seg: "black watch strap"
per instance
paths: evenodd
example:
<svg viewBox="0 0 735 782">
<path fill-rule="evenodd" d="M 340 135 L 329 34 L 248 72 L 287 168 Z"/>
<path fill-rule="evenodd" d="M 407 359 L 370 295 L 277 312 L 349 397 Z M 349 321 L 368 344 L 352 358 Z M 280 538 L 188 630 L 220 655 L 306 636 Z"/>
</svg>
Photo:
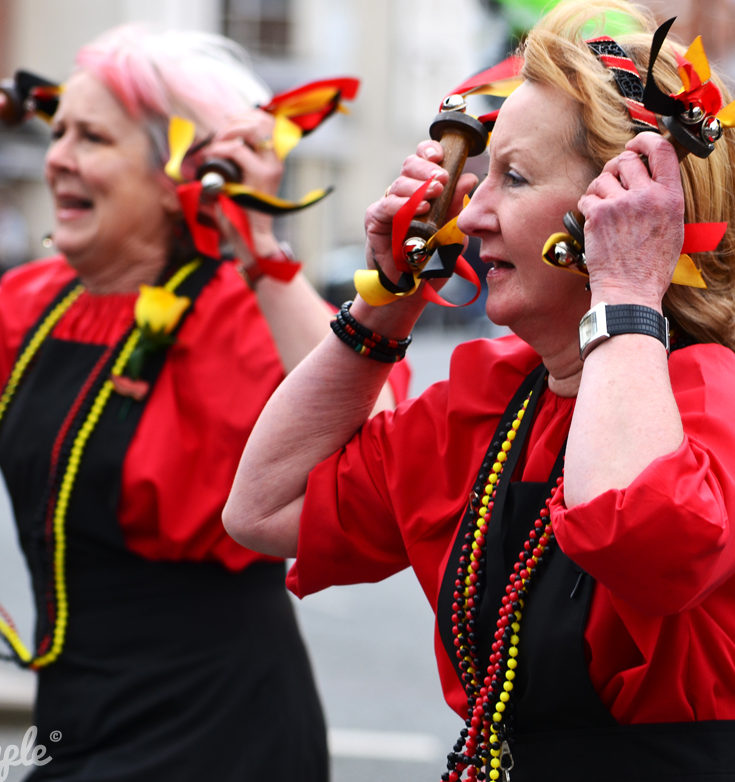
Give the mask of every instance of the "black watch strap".
<svg viewBox="0 0 735 782">
<path fill-rule="evenodd" d="M 642 334 L 656 338 L 669 350 L 669 332 L 668 321 L 663 315 L 653 308 L 635 304 L 609 305 L 601 302 L 586 313 L 580 323 L 580 354 L 583 361 L 591 350 L 603 341 L 615 335 L 630 333 Z"/>
</svg>

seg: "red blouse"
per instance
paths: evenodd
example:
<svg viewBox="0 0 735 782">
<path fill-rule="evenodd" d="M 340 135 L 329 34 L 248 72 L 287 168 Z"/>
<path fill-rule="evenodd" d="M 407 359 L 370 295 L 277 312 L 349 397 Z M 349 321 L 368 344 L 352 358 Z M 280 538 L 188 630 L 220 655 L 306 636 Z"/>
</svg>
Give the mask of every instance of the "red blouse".
<svg viewBox="0 0 735 782">
<path fill-rule="evenodd" d="M 236 571 L 256 560 L 270 559 L 237 545 L 225 532 L 220 515 L 230 489 L 243 446 L 265 402 L 285 375 L 266 321 L 258 309 L 256 297 L 243 284 L 231 264 L 221 264 L 214 278 L 197 297 L 194 310 L 185 320 L 150 395 L 124 462 L 119 520 L 129 549 L 149 559 L 215 560 Z M 24 335 L 75 272 L 60 257 L 33 262 L 6 273 L 0 281 L 0 384 L 6 382 Z M 132 322 L 136 293 L 98 296 L 84 292 L 52 331 L 55 338 L 97 344 L 115 344 Z M 409 376 L 409 367 L 398 365 L 391 376 L 395 396 L 404 400 Z"/>
<path fill-rule="evenodd" d="M 591 681 L 614 717 L 621 723 L 735 719 L 735 539 L 728 520 L 735 517 L 735 418 L 731 393 L 735 385 L 735 353 L 718 345 L 698 345 L 674 352 L 669 360 L 670 375 L 685 429 L 685 441 L 676 452 L 655 461 L 625 491 L 611 491 L 571 511 L 565 509 L 561 492 L 552 506 L 552 518 L 560 548 L 597 580 L 585 637 Z M 297 559 L 287 578 L 289 586 L 299 597 L 334 584 L 376 581 L 411 565 L 434 609 L 451 545 L 480 464 L 499 419 L 522 379 L 539 363 L 539 356 L 513 336 L 467 343 L 454 350 L 449 380 L 432 386 L 422 396 L 366 423 L 353 441 L 311 472 L 302 518 Z M 545 481 L 567 433 L 575 402 L 547 391 L 541 396 L 516 479 Z M 446 700 L 459 714 L 466 710 L 466 696 L 437 633 L 434 647 Z"/>
</svg>

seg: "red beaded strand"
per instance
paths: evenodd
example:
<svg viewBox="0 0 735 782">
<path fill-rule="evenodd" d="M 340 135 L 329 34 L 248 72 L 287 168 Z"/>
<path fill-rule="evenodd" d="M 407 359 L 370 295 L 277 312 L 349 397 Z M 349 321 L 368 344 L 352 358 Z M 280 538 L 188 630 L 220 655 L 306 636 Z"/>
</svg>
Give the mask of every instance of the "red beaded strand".
<svg viewBox="0 0 735 782">
<path fill-rule="evenodd" d="M 531 392 L 518 411 L 493 460 L 485 463 L 484 493 L 481 498 L 475 493 L 469 508 L 470 518 L 475 518 L 474 529 L 466 532 L 454 585 L 452 625 L 455 651 L 468 700 L 468 714 L 465 725 L 448 758 L 448 769 L 442 776 L 443 782 L 458 782 L 462 780 L 496 780 L 513 765 L 506 739 L 507 730 L 506 715 L 516 674 L 520 625 L 524 603 L 532 577 L 555 538 L 549 519 L 550 495 L 535 521 L 513 567 L 501 603 L 487 667 L 483 677 L 476 642 L 476 618 L 479 606 L 478 593 L 486 557 L 485 550 L 488 521 L 492 515 L 497 491 L 507 460 L 533 392 Z M 561 482 L 561 476 L 552 491 L 552 495 Z"/>
</svg>

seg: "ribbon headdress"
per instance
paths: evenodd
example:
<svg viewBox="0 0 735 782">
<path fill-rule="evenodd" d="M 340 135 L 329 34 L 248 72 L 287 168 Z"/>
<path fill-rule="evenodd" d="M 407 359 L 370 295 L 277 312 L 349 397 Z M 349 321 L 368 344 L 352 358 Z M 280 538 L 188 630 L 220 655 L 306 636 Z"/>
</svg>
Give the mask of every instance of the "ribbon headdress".
<svg viewBox="0 0 735 782">
<path fill-rule="evenodd" d="M 416 240 L 411 237 L 411 229 L 416 229 L 416 212 L 430 184 L 430 180 L 421 185 L 395 215 L 392 226 L 392 254 L 396 267 L 401 273 L 397 283 L 392 282 L 377 264 L 375 270 L 357 270 L 354 279 L 356 290 L 370 305 L 379 306 L 403 296 L 412 295 L 423 280 L 434 278 L 448 278 L 454 273 L 474 284 L 476 291 L 469 304 L 476 300 L 481 288 L 476 273 L 461 254 L 466 235 L 456 226 L 457 217 L 438 226 L 427 237 Z M 464 114 L 466 98 L 471 95 L 490 95 L 505 99 L 520 82 L 519 75 L 522 62 L 518 57 L 510 57 L 502 62 L 471 77 L 447 94 L 440 105 L 440 111 L 431 126 L 430 133 L 435 140 L 440 140 L 446 123 L 467 129 L 469 148 L 459 162 L 463 165 L 465 156 L 478 154 L 484 150 L 497 115 L 496 111 L 474 118 Z M 457 306 L 446 301 L 430 286 L 423 286 L 421 295 L 427 300 L 446 306 Z M 450 198 L 453 191 L 450 171 L 450 184 L 445 190 Z M 435 262 L 429 260 L 435 252 Z"/>
<path fill-rule="evenodd" d="M 589 47 L 612 73 L 618 88 L 626 101 L 636 133 L 646 130 L 659 132 L 659 119 L 676 150 L 680 160 L 689 153 L 705 159 L 713 150 L 725 127 L 732 127 L 735 123 L 735 100 L 724 107 L 721 91 L 711 80 L 709 64 L 700 37 L 696 38 L 684 55 L 675 52 L 682 89 L 674 94 L 666 94 L 657 86 L 652 69 L 675 17 L 660 26 L 653 35 L 645 88 L 633 62 L 614 40 L 606 36 L 586 41 Z M 727 229 L 727 223 L 697 223 L 685 225 L 685 238 L 672 280 L 676 284 L 700 288 L 708 287 L 689 253 L 714 251 Z M 543 251 L 543 259 L 551 265 L 586 275 L 583 231 L 573 212 L 564 216 L 564 223 L 571 234 L 554 234 L 547 241 Z"/>
</svg>

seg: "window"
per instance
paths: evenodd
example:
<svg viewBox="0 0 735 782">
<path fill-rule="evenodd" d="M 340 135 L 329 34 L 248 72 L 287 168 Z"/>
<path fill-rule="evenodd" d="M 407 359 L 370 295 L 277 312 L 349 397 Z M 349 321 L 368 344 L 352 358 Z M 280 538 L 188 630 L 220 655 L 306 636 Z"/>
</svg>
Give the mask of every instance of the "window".
<svg viewBox="0 0 735 782">
<path fill-rule="evenodd" d="M 282 57 L 290 54 L 292 42 L 291 0 L 225 0 L 225 34 L 242 44 L 251 54 L 269 57 Z"/>
</svg>

